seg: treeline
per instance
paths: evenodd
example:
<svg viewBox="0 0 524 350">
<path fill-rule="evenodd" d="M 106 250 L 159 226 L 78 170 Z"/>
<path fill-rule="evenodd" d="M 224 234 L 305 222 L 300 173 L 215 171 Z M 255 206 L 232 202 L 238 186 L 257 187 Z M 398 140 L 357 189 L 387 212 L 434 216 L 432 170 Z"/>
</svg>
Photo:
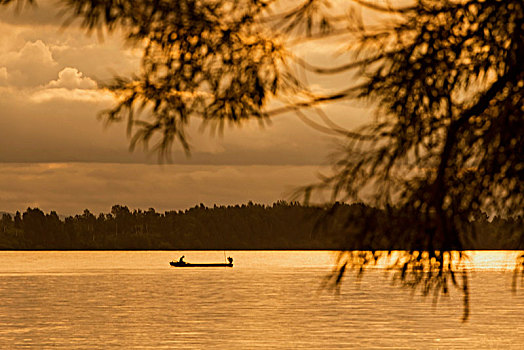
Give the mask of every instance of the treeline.
<svg viewBox="0 0 524 350">
<path fill-rule="evenodd" d="M 23 213 L 18 212 L 13 216 L 4 212 L 0 221 L 0 249 L 7 250 L 39 249 L 46 250 L 183 250 L 247 250 L 251 249 L 272 250 L 284 249 L 297 250 L 317 249 L 322 250 L 361 249 L 361 247 L 347 247 L 348 235 L 352 234 L 352 224 L 347 222 L 348 217 L 373 217 L 373 230 L 379 230 L 386 218 L 380 210 L 360 204 L 340 205 L 336 213 L 320 207 L 303 206 L 295 202 L 289 203 L 280 201 L 268 206 L 253 203 L 231 206 L 216 206 L 209 208 L 202 204 L 183 211 L 167 211 L 160 214 L 153 209 L 132 211 L 126 206 L 114 205 L 109 213 L 100 213 L 97 217 L 87 209 L 81 214 L 67 217 L 62 221 L 54 210 L 47 214 L 37 208 L 29 208 Z M 476 232 L 475 243 L 466 249 L 518 249 L 522 236 L 522 217 L 506 219 L 496 217 L 491 220 L 484 214 L 480 214 L 470 223 Z M 386 231 L 380 240 L 365 248 L 387 249 L 391 240 Z M 405 249 L 397 245 L 395 249 Z"/>
</svg>

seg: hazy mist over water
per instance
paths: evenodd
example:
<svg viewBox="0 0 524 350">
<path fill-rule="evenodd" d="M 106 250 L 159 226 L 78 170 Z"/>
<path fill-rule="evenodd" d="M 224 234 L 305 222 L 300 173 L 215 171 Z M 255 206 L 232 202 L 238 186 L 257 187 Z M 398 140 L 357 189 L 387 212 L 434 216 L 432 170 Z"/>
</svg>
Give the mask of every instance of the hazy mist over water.
<svg viewBox="0 0 524 350">
<path fill-rule="evenodd" d="M 331 291 L 320 289 L 322 280 L 332 269 L 337 254 L 331 252 L 275 251 L 95 252 L 0 252 L 0 349 L 29 348 L 96 349 L 118 348 L 149 349 L 174 348 L 181 349 L 326 348 L 504 348 L 521 349 L 524 345 L 524 299 L 522 287 L 514 294 L 510 293 L 511 273 L 507 271 L 514 262 L 514 252 L 472 252 L 471 295 L 471 315 L 468 322 L 461 323 L 462 301 L 459 291 L 451 290 L 451 297 L 442 298 L 435 309 L 430 298 L 422 298 L 418 292 L 411 298 L 411 291 L 392 285 L 384 269 L 369 270 L 359 284 L 347 277 L 338 296 Z M 183 254 L 187 262 L 223 262 L 225 255 L 234 257 L 235 268 L 205 268 L 183 269 L 170 267 L 167 263 Z"/>
</svg>

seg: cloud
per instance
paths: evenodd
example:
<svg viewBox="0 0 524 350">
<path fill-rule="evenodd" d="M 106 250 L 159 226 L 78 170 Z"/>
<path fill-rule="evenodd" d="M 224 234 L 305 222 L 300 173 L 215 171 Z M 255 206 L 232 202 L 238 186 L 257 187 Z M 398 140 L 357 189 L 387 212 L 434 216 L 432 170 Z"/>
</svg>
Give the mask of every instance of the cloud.
<svg viewBox="0 0 524 350">
<path fill-rule="evenodd" d="M 47 71 L 51 68 L 51 75 L 47 81 L 56 76 L 57 72 L 66 67 L 74 67 L 88 76 L 99 81 L 108 81 L 115 75 L 128 75 L 136 72 L 139 68 L 141 53 L 140 49 L 130 47 L 124 44 L 121 33 L 117 30 L 110 35 L 105 36 L 103 42 L 95 35 L 86 35 L 86 31 L 73 25 L 61 29 L 59 20 L 45 24 L 35 19 L 34 23 L 25 20 L 21 22 L 29 13 L 25 11 L 16 16 L 9 11 L 0 11 L 0 31 L 2 39 L 0 43 L 0 67 L 5 66 L 4 61 L 9 60 L 11 64 L 17 57 L 21 57 L 20 52 L 25 45 L 31 45 L 35 43 L 42 42 L 50 53 L 52 58 L 57 64 L 50 67 L 42 66 L 41 69 Z M 45 82 L 43 81 L 30 85 L 25 81 L 24 86 L 36 86 Z M 15 21 L 9 21 L 4 17 L 15 17 Z M 40 1 L 39 8 L 35 8 L 35 14 L 40 11 Z"/>
<path fill-rule="evenodd" d="M 110 92 L 103 90 L 98 90 L 96 82 L 90 78 L 85 76 L 75 68 L 70 67 L 66 67 L 58 73 L 58 79 L 50 81 L 42 88 L 32 93 L 31 97 L 31 101 L 38 103 L 46 102 L 52 100 L 67 100 L 81 102 L 90 102 L 95 103 L 114 102 L 114 98 Z"/>
<path fill-rule="evenodd" d="M 67 67 L 58 73 L 58 79 L 49 82 L 44 87 L 33 92 L 30 98 L 32 102 L 40 103 L 55 100 L 67 100 L 81 102 L 90 102 L 95 103 L 114 102 L 113 96 L 110 92 L 103 90 L 97 90 L 97 83 L 90 78 L 85 76 L 75 68 Z"/>
<path fill-rule="evenodd" d="M 48 102 L 54 100 L 65 100 L 81 102 L 90 102 L 94 103 L 105 102 L 113 102 L 113 96 L 108 92 L 101 90 L 68 89 L 66 88 L 50 88 L 37 91 L 31 95 L 31 101 L 38 103 Z"/>
<path fill-rule="evenodd" d="M 10 72 L 7 80 L 9 85 L 21 87 L 37 86 L 47 82 L 57 74 L 58 64 L 54 59 L 49 47 L 41 40 L 37 40 L 33 42 L 26 42 L 19 50 L 0 53 L 0 65 Z"/>
<path fill-rule="evenodd" d="M 52 88 L 80 89 L 96 89 L 97 85 L 95 81 L 90 78 L 85 76 L 75 68 L 67 67 L 58 73 L 58 79 L 52 81 L 47 84 L 47 87 Z"/>
<path fill-rule="evenodd" d="M 107 129 L 97 117 L 98 112 L 111 107 L 114 102 L 112 95 L 101 89 L 97 89 L 97 83 L 108 80 L 114 75 L 130 75 L 139 70 L 141 50 L 125 46 L 118 31 L 100 41 L 95 35 L 89 36 L 75 25 L 59 31 L 61 21 L 54 17 L 56 7 L 47 1 L 15 17 L 10 10 L 0 14 L 0 100 L 0 162 L 72 162 L 157 163 L 157 155 L 144 152 L 139 146 L 134 153 L 128 152 L 129 141 L 127 137 L 125 124 L 116 124 Z M 186 132 L 191 146 L 191 157 L 187 158 L 178 142 L 172 159 L 178 164 L 251 165 L 308 165 L 325 164 L 334 142 L 328 135 L 306 125 L 291 113 L 272 118 L 270 126 L 262 127 L 255 121 L 244 122 L 240 127 L 225 127 L 223 135 L 210 135 L 211 126 L 201 131 L 199 118 L 192 120 Z M 343 104 L 325 105 L 325 110 L 334 121 L 350 128 L 360 123 L 365 113 Z M 327 57 L 313 48 L 308 48 L 307 52 L 312 51 L 306 58 L 313 57 L 313 63 Z M 323 87 L 325 82 L 311 79 L 311 83 Z M 310 112 L 312 118 L 323 124 L 322 118 Z"/>
<path fill-rule="evenodd" d="M 33 42 L 26 42 L 24 46 L 18 51 L 12 52 L 8 52 L 1 56 L 0 61 L 9 66 L 17 68 L 25 68 L 29 64 L 36 64 L 40 66 L 54 66 L 57 64 L 53 58 L 52 54 L 48 46 L 41 40 L 37 40 Z"/>
<path fill-rule="evenodd" d="M 157 163 L 157 153 L 144 152 L 141 146 L 132 153 L 128 151 L 129 140 L 127 136 L 125 123 L 112 124 L 109 128 L 104 128 L 104 123 L 97 118 L 97 114 L 113 105 L 112 95 L 102 90 L 88 89 L 44 88 L 23 90 L 12 87 L 0 87 L 0 106 L 2 106 L 0 122 L 0 162 L 70 162 Z M 255 121 L 246 122 L 240 127 L 226 127 L 223 134 L 210 135 L 210 128 L 202 129 L 197 118 L 188 126 L 187 133 L 191 147 L 191 155 L 188 159 L 178 142 L 174 151 L 173 160 L 178 164 L 249 165 L 309 165 L 326 164 L 327 157 L 334 148 L 336 140 L 308 126 L 291 114 L 274 117 L 270 125 L 262 127 Z M 343 124 L 357 118 L 359 112 L 344 106 L 337 108 L 333 105 L 329 112 L 335 122 Z"/>
</svg>

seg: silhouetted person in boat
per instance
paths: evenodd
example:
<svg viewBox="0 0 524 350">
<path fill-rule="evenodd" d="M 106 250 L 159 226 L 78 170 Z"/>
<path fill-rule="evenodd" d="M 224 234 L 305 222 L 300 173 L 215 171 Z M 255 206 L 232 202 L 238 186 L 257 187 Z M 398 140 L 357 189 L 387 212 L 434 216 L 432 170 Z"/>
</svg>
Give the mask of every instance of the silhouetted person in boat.
<svg viewBox="0 0 524 350">
<path fill-rule="evenodd" d="M 231 265 L 233 262 L 233 258 L 229 257 L 227 259 Z"/>
<path fill-rule="evenodd" d="M 180 263 L 187 263 L 183 260 L 185 256 L 184 255 L 180 257 L 179 262 Z"/>
</svg>

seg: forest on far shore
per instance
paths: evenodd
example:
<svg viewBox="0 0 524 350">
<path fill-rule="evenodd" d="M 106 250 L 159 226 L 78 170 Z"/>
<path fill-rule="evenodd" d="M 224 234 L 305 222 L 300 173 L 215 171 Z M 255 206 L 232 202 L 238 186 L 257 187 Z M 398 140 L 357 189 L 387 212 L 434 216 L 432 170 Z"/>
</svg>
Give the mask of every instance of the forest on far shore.
<svg viewBox="0 0 524 350">
<path fill-rule="evenodd" d="M 23 213 L 18 212 L 14 215 L 3 213 L 0 222 L 0 249 L 5 250 L 224 250 L 321 250 L 364 249 L 369 250 L 408 249 L 392 242 L 386 231 L 380 235 L 382 240 L 358 247 L 347 245 L 348 236 L 359 230 L 357 220 L 347 219 L 362 217 L 373 218 L 374 226 L 366 229 L 380 230 L 381 223 L 386 217 L 383 211 L 361 204 L 339 204 L 337 209 L 301 205 L 296 202 L 279 201 L 270 206 L 252 203 L 230 206 L 216 206 L 209 208 L 201 204 L 183 211 L 167 211 L 160 214 L 152 208 L 145 210 L 130 210 L 127 206 L 114 205 L 109 213 L 100 213 L 97 217 L 86 209 L 83 213 L 61 220 L 55 210 L 47 214 L 37 208 L 29 208 Z M 475 234 L 466 250 L 481 249 L 524 249 L 519 239 L 523 225 L 522 217 L 512 218 L 490 217 L 480 212 L 468 222 Z"/>
</svg>

